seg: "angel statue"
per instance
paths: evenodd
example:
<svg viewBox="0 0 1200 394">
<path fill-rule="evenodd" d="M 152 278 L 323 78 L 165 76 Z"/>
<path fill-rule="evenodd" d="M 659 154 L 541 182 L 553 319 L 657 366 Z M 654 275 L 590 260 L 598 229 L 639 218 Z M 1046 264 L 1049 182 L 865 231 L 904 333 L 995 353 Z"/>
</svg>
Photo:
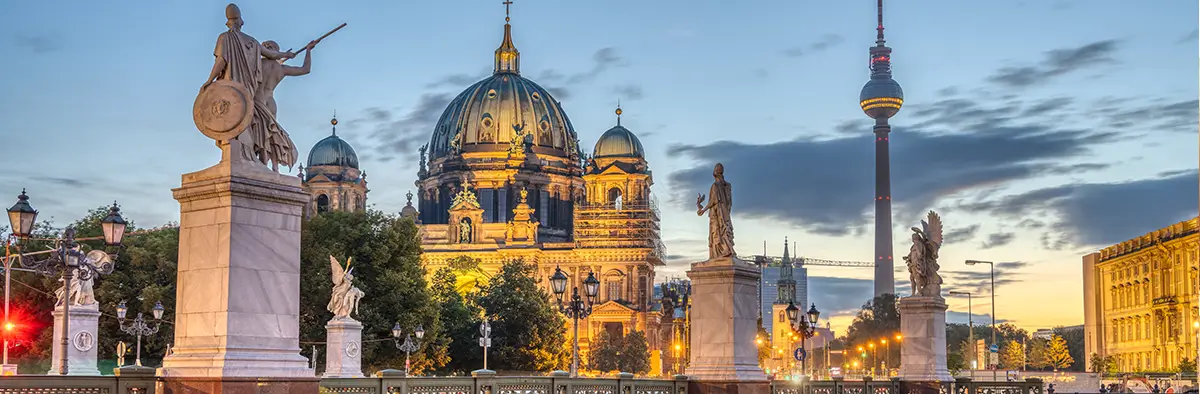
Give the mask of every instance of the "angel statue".
<svg viewBox="0 0 1200 394">
<path fill-rule="evenodd" d="M 911 227 L 913 244 L 908 255 L 904 257 L 909 270 L 913 296 L 940 297 L 940 286 L 943 282 L 938 272 L 939 266 L 937 262 L 939 250 L 943 240 L 943 232 L 941 220 L 937 213 L 930 211 L 927 220 L 921 220 L 922 229 Z"/>
<path fill-rule="evenodd" d="M 54 291 L 57 299 L 56 305 L 62 305 L 65 300 L 72 306 L 87 305 L 97 304 L 94 293 L 94 275 L 84 275 L 79 268 L 73 268 L 71 273 L 73 278 L 69 292 L 64 287 L 60 287 Z M 111 263 L 111 258 L 108 254 L 101 250 L 91 250 L 83 257 L 88 263 L 94 266 L 100 266 Z M 64 281 L 59 278 L 59 282 Z"/>
<path fill-rule="evenodd" d="M 331 275 L 333 286 L 331 299 L 327 307 L 328 310 L 333 313 L 335 320 L 349 318 L 352 311 L 357 311 L 359 302 L 364 296 L 364 292 L 352 285 L 353 275 L 350 266 L 352 258 L 348 258 L 345 269 L 333 256 L 330 256 L 331 270 Z"/>
</svg>

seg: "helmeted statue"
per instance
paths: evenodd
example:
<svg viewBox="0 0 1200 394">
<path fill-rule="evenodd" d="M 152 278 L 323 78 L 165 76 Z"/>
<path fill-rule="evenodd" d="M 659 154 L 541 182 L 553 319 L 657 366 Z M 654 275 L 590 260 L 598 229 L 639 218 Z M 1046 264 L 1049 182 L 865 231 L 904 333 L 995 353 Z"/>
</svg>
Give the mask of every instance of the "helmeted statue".
<svg viewBox="0 0 1200 394">
<path fill-rule="evenodd" d="M 708 205 L 704 205 L 705 195 L 699 193 L 696 204 L 698 217 L 707 212 L 709 216 L 709 254 L 710 260 L 734 257 L 733 229 L 731 219 L 732 196 L 730 183 L 725 181 L 723 174 L 723 164 L 717 163 L 713 170 L 714 182 L 710 188 Z"/>
<path fill-rule="evenodd" d="M 911 227 L 913 244 L 908 255 L 904 257 L 910 274 L 910 280 L 913 296 L 940 297 L 940 286 L 943 282 L 938 272 L 939 266 L 937 262 L 939 250 L 943 240 L 943 233 L 941 220 L 937 213 L 930 211 L 927 220 L 921 220 L 922 228 Z"/>
<path fill-rule="evenodd" d="M 327 307 L 328 310 L 333 313 L 335 320 L 349 318 L 350 314 L 358 309 L 359 302 L 365 295 L 365 293 L 352 285 L 353 275 L 350 266 L 352 258 L 348 259 L 345 269 L 333 256 L 330 256 L 331 272 L 331 277 L 333 284 L 331 299 Z"/>
</svg>

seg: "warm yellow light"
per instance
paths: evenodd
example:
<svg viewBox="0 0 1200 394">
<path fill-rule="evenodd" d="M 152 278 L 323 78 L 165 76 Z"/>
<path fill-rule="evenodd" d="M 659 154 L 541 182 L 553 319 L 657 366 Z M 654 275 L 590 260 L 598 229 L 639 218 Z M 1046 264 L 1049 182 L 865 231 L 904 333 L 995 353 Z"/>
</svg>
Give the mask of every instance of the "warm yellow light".
<svg viewBox="0 0 1200 394">
<path fill-rule="evenodd" d="M 11 331 L 15 328 L 14 324 L 10 322 L 6 322 L 4 326 L 5 331 Z"/>
<path fill-rule="evenodd" d="M 758 345 L 762 345 L 763 344 L 763 340 L 761 338 L 759 338 L 755 340 Z"/>
<path fill-rule="evenodd" d="M 857 348 L 860 352 L 864 350 L 865 349 L 861 346 L 860 346 Z"/>
<path fill-rule="evenodd" d="M 901 334 L 897 334 L 895 337 L 897 341 L 900 341 L 902 339 L 902 335 Z"/>
<path fill-rule="evenodd" d="M 681 350 L 682 347 L 681 344 L 677 344 L 679 343 L 675 344 L 675 350 Z"/>
<path fill-rule="evenodd" d="M 857 368 L 859 364 L 858 361 L 855 361 L 851 364 L 853 364 L 853 366 Z"/>
</svg>

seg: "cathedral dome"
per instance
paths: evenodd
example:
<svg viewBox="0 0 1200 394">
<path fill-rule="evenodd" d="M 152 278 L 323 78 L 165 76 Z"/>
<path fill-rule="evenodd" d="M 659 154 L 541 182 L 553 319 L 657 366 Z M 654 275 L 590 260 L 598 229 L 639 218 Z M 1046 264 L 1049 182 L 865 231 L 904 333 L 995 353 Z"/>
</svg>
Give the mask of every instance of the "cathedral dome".
<svg viewBox="0 0 1200 394">
<path fill-rule="evenodd" d="M 598 140 L 593 151 L 593 157 L 598 158 L 616 158 L 621 157 L 644 158 L 644 149 L 638 138 L 629 130 L 618 124 L 604 133 Z"/>
<path fill-rule="evenodd" d="M 333 134 L 317 142 L 311 150 L 308 156 L 308 166 L 336 166 L 347 167 L 358 169 L 359 165 L 357 154 L 351 146 L 345 141 L 338 137 L 335 130 Z M 336 118 L 330 122 L 336 127 L 337 122 Z"/>
<path fill-rule="evenodd" d="M 506 151 L 512 143 L 529 144 L 535 154 L 566 158 L 578 154 L 577 135 L 559 102 L 544 88 L 519 74 L 519 54 L 511 41 L 511 26 L 506 23 L 503 43 L 496 51 L 494 74 L 470 86 L 451 101 L 438 120 L 428 147 L 430 161 L 446 156 L 456 155 L 460 152 L 477 152 Z M 525 136 L 519 137 L 518 132 Z"/>
</svg>

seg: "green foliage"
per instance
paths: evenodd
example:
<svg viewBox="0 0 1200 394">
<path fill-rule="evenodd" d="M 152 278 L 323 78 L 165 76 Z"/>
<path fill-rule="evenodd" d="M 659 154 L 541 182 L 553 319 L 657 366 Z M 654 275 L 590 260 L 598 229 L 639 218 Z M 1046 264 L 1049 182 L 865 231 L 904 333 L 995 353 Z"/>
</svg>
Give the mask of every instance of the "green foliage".
<svg viewBox="0 0 1200 394">
<path fill-rule="evenodd" d="M 770 359 L 770 336 L 762 325 L 762 319 L 759 317 L 756 337 L 757 355 L 757 359 L 760 367 L 764 365 L 765 360 Z"/>
<path fill-rule="evenodd" d="M 389 368 L 402 369 L 405 357 L 388 338 L 393 325 L 398 321 L 405 333 L 412 333 L 419 324 L 426 331 L 419 350 L 413 354 L 412 371 L 416 374 L 444 366 L 449 360 L 447 348 L 450 341 L 439 318 L 439 309 L 432 299 L 419 258 L 420 249 L 417 229 L 412 220 L 372 210 L 362 212 L 326 212 L 304 221 L 301 230 L 301 303 L 300 325 L 302 341 L 323 342 L 326 336 L 324 325 L 333 317 L 327 308 L 332 286 L 329 257 L 333 256 L 343 264 L 351 257 L 355 285 L 366 294 L 354 318 L 364 324 L 362 355 L 365 372 Z M 302 345 L 305 355 L 312 350 Z M 318 357 L 318 364 L 323 363 L 323 357 Z"/>
<path fill-rule="evenodd" d="M 1000 365 L 1002 369 L 1017 370 L 1024 366 L 1025 362 L 1025 354 L 1024 349 L 1021 343 L 1014 341 L 1009 341 L 1004 346 L 1000 354 Z"/>
<path fill-rule="evenodd" d="M 885 294 L 874 298 L 863 305 L 861 309 L 847 330 L 846 339 L 848 343 L 855 345 L 865 344 L 869 341 L 876 341 L 880 338 L 893 338 L 900 330 L 900 318 L 898 306 L 898 298 L 891 294 Z"/>
<path fill-rule="evenodd" d="M 1034 338 L 1028 341 L 1028 364 L 1031 369 L 1044 369 L 1050 366 L 1050 363 L 1048 349 L 1048 341 L 1038 338 Z"/>
<path fill-rule="evenodd" d="M 1057 335 L 1053 335 L 1047 347 L 1046 356 L 1048 363 L 1056 371 L 1069 367 L 1075 362 L 1069 353 L 1066 341 L 1063 337 Z"/>
<path fill-rule="evenodd" d="M 1095 373 L 1116 373 L 1116 362 L 1115 357 L 1111 355 L 1107 356 L 1101 356 L 1096 353 L 1091 353 L 1090 360 L 1091 368 L 1090 372 Z"/>
<path fill-rule="evenodd" d="M 478 345 L 480 318 L 483 312 L 469 297 L 465 297 L 457 291 L 457 279 L 453 269 L 444 267 L 434 273 L 431 283 L 431 294 L 439 309 L 439 318 L 450 341 L 448 345 L 449 362 L 437 370 L 440 375 L 463 374 L 482 367 L 482 350 Z"/>
<path fill-rule="evenodd" d="M 493 334 L 493 346 L 489 355 L 489 368 L 496 370 L 547 371 L 564 368 L 569 360 L 569 352 L 566 346 L 566 323 L 562 315 L 553 308 L 547 295 L 538 285 L 538 275 L 534 266 L 521 260 L 516 260 L 504 264 L 499 272 L 493 276 L 474 301 L 485 310 L 492 322 Z"/>
<path fill-rule="evenodd" d="M 598 337 L 592 346 L 587 364 L 588 368 L 605 373 L 616 372 L 626 372 L 638 374 L 650 372 L 648 343 L 644 333 L 640 331 L 633 331 L 623 337 L 612 338 L 608 332 L 604 330 Z"/>
<path fill-rule="evenodd" d="M 1180 362 L 1177 367 L 1178 372 L 1185 373 L 1195 373 L 1197 369 L 1196 361 L 1192 358 L 1183 358 Z"/>
<path fill-rule="evenodd" d="M 1069 366 L 1062 369 L 1078 372 L 1083 372 L 1085 367 L 1084 358 L 1084 331 L 1080 328 L 1069 329 L 1060 326 L 1053 329 L 1054 335 L 1062 337 L 1065 341 L 1068 352 L 1074 362 Z"/>
<path fill-rule="evenodd" d="M 960 371 L 967 368 L 966 360 L 962 354 L 957 352 L 947 353 L 947 368 L 952 374 L 956 374 Z"/>
</svg>

